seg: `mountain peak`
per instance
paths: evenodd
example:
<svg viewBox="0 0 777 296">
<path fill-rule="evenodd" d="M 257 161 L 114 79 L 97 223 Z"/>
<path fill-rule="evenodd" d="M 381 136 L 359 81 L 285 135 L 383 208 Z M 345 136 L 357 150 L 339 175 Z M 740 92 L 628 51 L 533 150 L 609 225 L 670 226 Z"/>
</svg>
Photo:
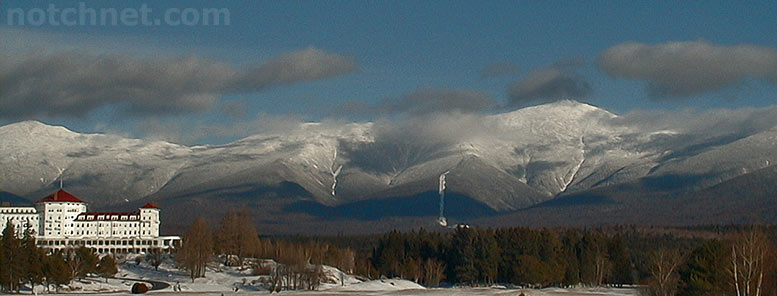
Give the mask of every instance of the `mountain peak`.
<svg viewBox="0 0 777 296">
<path fill-rule="evenodd" d="M 9 124 L 4 126 L 4 127 L 11 128 L 11 127 L 16 128 L 22 128 L 29 129 L 47 126 L 50 126 L 41 122 L 33 120 L 24 120 L 26 121 L 22 121 Z"/>
<path fill-rule="evenodd" d="M 564 99 L 544 104 L 528 107 L 523 109 L 571 109 L 575 109 L 583 111 L 604 111 L 610 113 L 610 112 L 602 108 L 586 103 L 582 102 L 572 99 Z"/>
<path fill-rule="evenodd" d="M 62 126 L 49 125 L 45 123 L 39 121 L 33 120 L 26 120 L 2 126 L 2 128 L 9 129 L 14 129 L 31 130 L 51 128 L 53 129 L 56 128 L 63 129 L 67 130 L 68 129 Z"/>
<path fill-rule="evenodd" d="M 62 136 L 68 136 L 77 135 L 77 133 L 70 130 L 63 126 L 50 125 L 34 120 L 27 120 L 6 125 L 0 127 L 0 133 L 6 136 L 19 135 L 17 136 L 42 135 L 53 136 L 57 135 Z"/>
<path fill-rule="evenodd" d="M 515 125 L 521 123 L 536 123 L 550 120 L 558 122 L 562 121 L 567 122 L 579 122 L 582 120 L 594 120 L 596 121 L 600 119 L 617 117 L 618 116 L 602 108 L 574 100 L 560 100 L 554 102 L 522 108 L 514 111 L 495 115 L 494 117 L 509 125 Z"/>
</svg>

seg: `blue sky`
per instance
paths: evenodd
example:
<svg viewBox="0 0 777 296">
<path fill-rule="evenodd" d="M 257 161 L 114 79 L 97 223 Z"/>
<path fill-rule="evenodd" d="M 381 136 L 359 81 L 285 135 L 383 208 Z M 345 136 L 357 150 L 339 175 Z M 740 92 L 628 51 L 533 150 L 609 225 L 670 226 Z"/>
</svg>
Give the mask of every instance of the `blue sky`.
<svg viewBox="0 0 777 296">
<path fill-rule="evenodd" d="M 777 3 L 773 1 L 380 1 L 174 1 L 156 2 L 114 1 L 79 1 L 54 3 L 57 9 L 73 7 L 136 9 L 146 4 L 157 18 L 169 9 L 227 8 L 230 25 L 211 26 L 51 25 L 9 24 L 9 10 L 48 9 L 49 2 L 5 1 L 0 6 L 0 47 L 6 73 L 0 73 L 0 124 L 32 119 L 85 132 L 104 132 L 190 143 L 221 143 L 262 131 L 260 118 L 292 118 L 311 121 L 333 118 L 341 120 L 374 120 L 385 117 L 406 118 L 428 110 L 419 104 L 450 105 L 458 111 L 492 113 L 565 98 L 587 102 L 620 114 L 638 110 L 666 110 L 759 107 L 774 105 L 777 86 Z M 188 129 L 212 126 L 235 127 L 236 133 L 186 135 Z M 120 75 L 131 68 L 151 72 L 149 80 L 133 85 L 141 74 Z M 113 88 L 117 83 L 148 98 L 136 99 Z M 178 98 L 176 83 L 199 89 Z M 33 92 L 24 88 L 36 83 L 48 89 Z M 30 74 L 19 70 L 32 68 L 42 71 Z M 188 72 L 179 69 L 190 64 L 197 65 Z M 81 73 L 80 69 L 107 72 Z M 174 131 L 160 128 L 178 126 Z M 187 81 L 196 72 L 199 78 Z"/>
</svg>

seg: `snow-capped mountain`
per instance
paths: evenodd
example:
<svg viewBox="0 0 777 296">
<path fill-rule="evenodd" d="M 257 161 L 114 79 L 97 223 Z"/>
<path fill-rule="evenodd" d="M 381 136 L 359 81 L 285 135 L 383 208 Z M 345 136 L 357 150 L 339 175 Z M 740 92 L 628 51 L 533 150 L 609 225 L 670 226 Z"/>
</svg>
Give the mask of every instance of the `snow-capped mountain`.
<svg viewBox="0 0 777 296">
<path fill-rule="evenodd" d="M 160 141 L 149 141 L 98 134 L 83 134 L 33 121 L 26 121 L 0 127 L 0 189 L 33 199 L 56 188 L 62 178 L 67 189 L 95 205 L 108 205 L 204 195 L 226 189 L 246 196 L 292 184 L 304 191 L 302 195 L 321 205 L 333 206 L 392 197 L 410 197 L 436 190 L 439 175 L 447 171 L 448 191 L 468 197 L 499 212 L 525 208 L 562 195 L 636 181 L 647 181 L 664 191 L 685 192 L 707 188 L 733 178 L 777 163 L 777 129 L 705 137 L 679 129 L 644 128 L 623 122 L 619 116 L 597 107 L 573 101 L 561 101 L 494 115 L 440 115 L 413 126 L 376 123 L 325 124 L 303 123 L 286 131 L 258 134 L 225 145 L 189 147 Z"/>
</svg>

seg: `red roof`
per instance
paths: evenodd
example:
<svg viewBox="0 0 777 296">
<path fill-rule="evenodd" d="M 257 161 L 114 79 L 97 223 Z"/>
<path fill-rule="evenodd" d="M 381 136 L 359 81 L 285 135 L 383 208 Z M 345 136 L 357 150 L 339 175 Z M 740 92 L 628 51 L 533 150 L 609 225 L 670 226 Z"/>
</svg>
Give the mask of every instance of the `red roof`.
<svg viewBox="0 0 777 296">
<path fill-rule="evenodd" d="M 37 201 L 37 203 L 48 202 L 75 202 L 84 203 L 83 201 L 71 194 L 62 189 L 59 189 L 58 191 Z"/>
<path fill-rule="evenodd" d="M 147 209 L 158 209 L 158 207 L 153 203 L 148 203 L 144 205 L 140 208 Z"/>
</svg>

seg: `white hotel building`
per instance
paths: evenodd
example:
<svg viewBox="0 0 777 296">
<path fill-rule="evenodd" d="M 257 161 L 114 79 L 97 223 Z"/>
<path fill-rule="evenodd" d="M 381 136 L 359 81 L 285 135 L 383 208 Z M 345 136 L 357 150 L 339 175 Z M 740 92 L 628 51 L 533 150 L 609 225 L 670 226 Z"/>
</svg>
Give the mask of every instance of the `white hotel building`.
<svg viewBox="0 0 777 296">
<path fill-rule="evenodd" d="M 159 236 L 159 229 L 160 223 L 159 208 L 149 203 L 134 212 L 88 212 L 86 203 L 66 191 L 60 190 L 36 202 L 34 207 L 0 207 L 0 229 L 4 229 L 9 221 L 13 224 L 18 236 L 23 236 L 25 230 L 33 230 L 39 247 L 50 249 L 62 249 L 83 246 L 93 249 L 99 253 L 140 253 L 155 250 L 168 251 L 180 244 L 180 236 Z"/>
</svg>

